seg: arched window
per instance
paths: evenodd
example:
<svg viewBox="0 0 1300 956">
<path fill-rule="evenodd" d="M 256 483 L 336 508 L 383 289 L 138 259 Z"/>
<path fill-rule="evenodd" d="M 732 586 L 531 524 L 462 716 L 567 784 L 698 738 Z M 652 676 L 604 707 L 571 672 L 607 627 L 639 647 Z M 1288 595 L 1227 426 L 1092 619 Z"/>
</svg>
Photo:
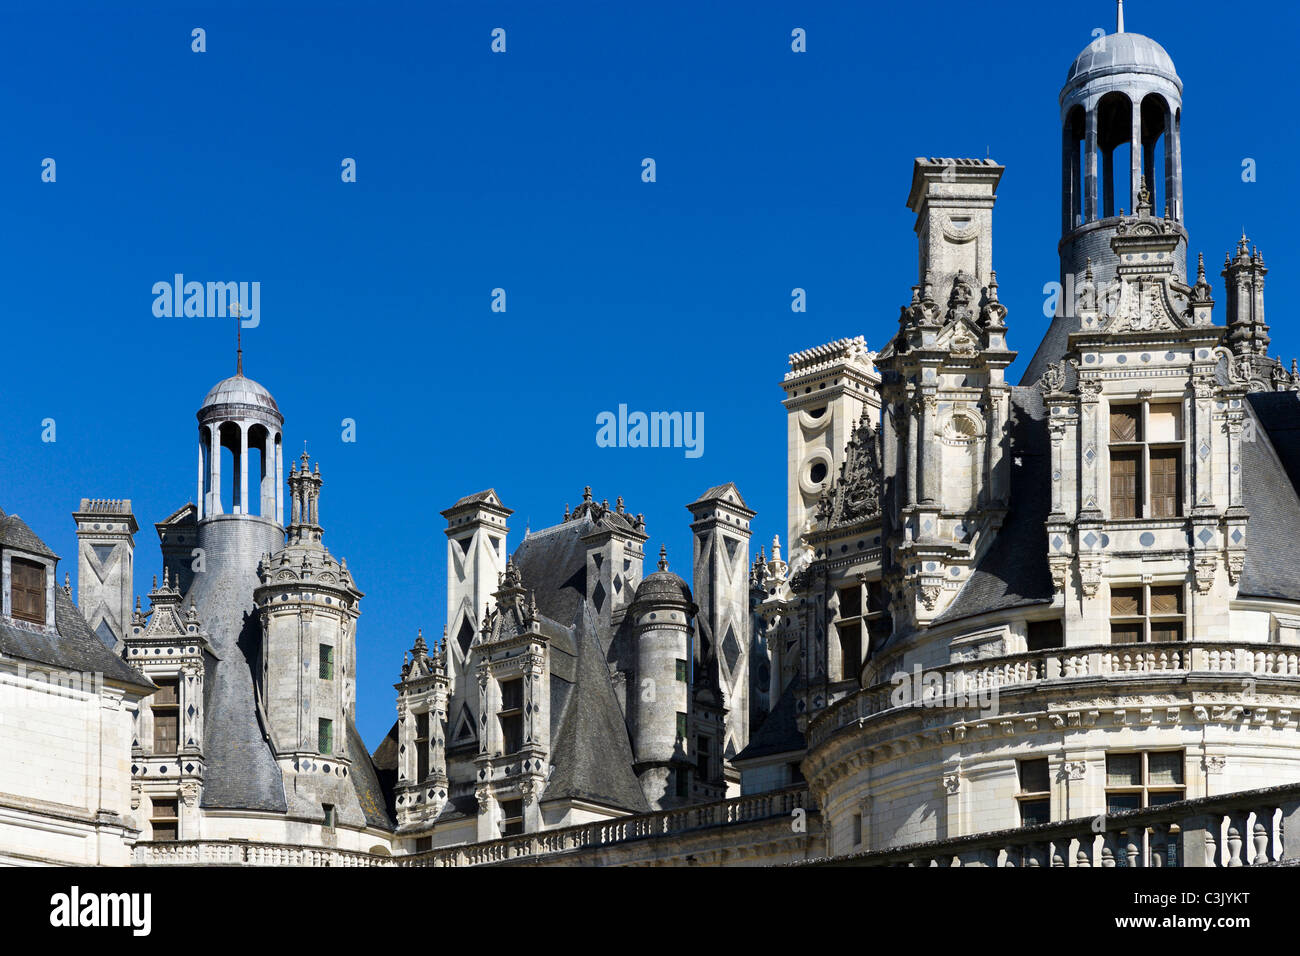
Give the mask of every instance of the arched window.
<svg viewBox="0 0 1300 956">
<path fill-rule="evenodd" d="M 1153 212 L 1157 217 L 1164 214 L 1166 204 L 1171 197 L 1169 186 L 1172 179 L 1172 152 L 1169 147 L 1168 129 L 1169 125 L 1169 108 L 1164 98 L 1158 94 L 1152 93 L 1144 98 L 1141 105 L 1141 130 L 1143 153 L 1143 177 L 1152 198 Z"/>
<path fill-rule="evenodd" d="M 1086 168 L 1085 148 L 1086 122 L 1086 113 L 1082 105 L 1076 105 L 1067 114 L 1063 128 L 1063 234 L 1081 225 L 1086 221 L 1087 213 L 1085 206 L 1086 184 L 1085 176 Z"/>
<path fill-rule="evenodd" d="M 1121 208 L 1131 213 L 1135 207 L 1131 187 L 1133 160 L 1130 147 L 1133 137 L 1133 105 L 1126 93 L 1112 92 L 1102 97 L 1097 106 L 1097 148 L 1100 168 L 1101 216 L 1105 218 L 1116 216 Z"/>
</svg>

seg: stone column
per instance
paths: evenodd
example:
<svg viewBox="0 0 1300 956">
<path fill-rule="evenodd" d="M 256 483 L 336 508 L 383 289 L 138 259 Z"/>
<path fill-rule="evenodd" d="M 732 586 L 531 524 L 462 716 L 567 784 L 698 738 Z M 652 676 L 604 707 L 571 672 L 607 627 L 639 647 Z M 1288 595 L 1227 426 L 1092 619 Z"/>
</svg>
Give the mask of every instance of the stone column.
<svg viewBox="0 0 1300 956">
<path fill-rule="evenodd" d="M 205 516 L 207 508 L 207 503 L 205 499 L 204 488 L 205 471 L 204 466 L 204 441 L 201 433 L 198 448 L 198 486 L 196 496 L 196 500 L 198 511 L 198 517 L 200 520 Z"/>
<path fill-rule="evenodd" d="M 239 461 L 238 465 L 240 478 L 238 506 L 235 510 L 241 514 L 249 514 L 248 499 L 248 439 L 247 426 L 240 424 Z"/>
<path fill-rule="evenodd" d="M 919 456 L 921 467 L 919 478 L 921 502 L 926 503 L 935 503 L 938 487 L 937 477 L 938 467 L 938 451 L 936 431 L 936 418 L 937 398 L 932 392 L 928 391 L 920 397 L 922 421 Z"/>
<path fill-rule="evenodd" d="M 209 467 L 210 483 L 209 498 L 210 506 L 208 514 L 217 515 L 222 514 L 221 492 L 221 431 L 220 422 L 211 426 L 211 449 Z"/>
<path fill-rule="evenodd" d="M 1172 179 L 1166 195 L 1172 197 L 1174 204 L 1174 218 L 1181 223 L 1184 219 L 1183 204 L 1181 148 L 1181 140 L 1178 119 L 1175 113 L 1170 120 L 1171 131 L 1167 133 L 1166 143 L 1172 157 Z"/>
<path fill-rule="evenodd" d="M 1141 117 L 1140 104 L 1131 102 L 1130 177 L 1130 207 L 1128 211 L 1131 215 L 1136 212 L 1142 183 L 1142 162 L 1143 148 L 1141 136 Z"/>
<path fill-rule="evenodd" d="M 275 519 L 278 524 L 284 525 L 283 493 L 285 482 L 283 474 L 283 459 L 282 436 L 278 431 L 273 437 L 275 468 L 274 466 L 275 482 Z"/>
</svg>

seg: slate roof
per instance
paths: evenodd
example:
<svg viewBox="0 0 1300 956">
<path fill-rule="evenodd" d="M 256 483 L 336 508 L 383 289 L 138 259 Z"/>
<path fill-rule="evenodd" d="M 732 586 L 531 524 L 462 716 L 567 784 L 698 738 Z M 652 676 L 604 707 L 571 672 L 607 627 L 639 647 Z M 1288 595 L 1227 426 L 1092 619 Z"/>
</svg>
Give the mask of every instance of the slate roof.
<svg viewBox="0 0 1300 956">
<path fill-rule="evenodd" d="M 749 510 L 734 482 L 728 482 L 724 484 L 708 488 L 692 505 L 714 500 L 726 500 L 728 492 L 734 493 L 734 503 L 739 504 L 740 507 Z"/>
<path fill-rule="evenodd" d="M 733 759 L 738 762 L 778 754 L 804 751 L 806 747 L 805 737 L 798 729 L 796 721 L 796 703 L 795 682 L 792 681 L 778 699 L 776 704 L 756 732 L 752 734 L 748 745 Z"/>
<path fill-rule="evenodd" d="M 627 727 L 613 689 L 593 614 L 584 600 L 572 627 L 577 656 L 576 679 L 572 685 L 563 688 L 564 681 L 552 680 L 551 762 L 555 769 L 543 794 L 543 802 L 566 798 L 583 800 L 633 812 L 646 812 L 650 810 L 642 789 L 632 769 L 633 755 Z"/>
<path fill-rule="evenodd" d="M 132 686 L 146 695 L 156 690 L 156 686 L 115 654 L 93 633 L 76 607 L 61 587 L 55 587 L 55 624 L 58 636 L 31 631 L 0 618 L 0 653 L 31 662 L 81 673 L 102 674 L 105 680 Z"/>
<path fill-rule="evenodd" d="M 369 755 L 353 720 L 349 717 L 347 721 L 348 746 L 351 759 L 351 779 L 367 822 L 370 826 L 391 831 L 396 828 L 396 821 L 391 809 L 391 787 L 386 789 L 381 778 L 381 772 Z"/>
<path fill-rule="evenodd" d="M 586 548 L 581 538 L 597 527 L 588 516 L 530 534 L 515 550 L 512 559 L 519 571 L 525 587 L 535 592 L 538 612 L 554 621 L 575 621 L 580 603 L 585 602 L 586 584 Z"/>
<path fill-rule="evenodd" d="M 233 557 L 229 560 L 210 560 L 206 572 L 197 575 L 183 604 L 195 603 L 212 651 L 206 655 L 204 753 L 206 768 L 201 805 L 206 808 L 261 810 L 282 813 L 287 811 L 283 777 L 274 759 L 256 704 L 253 674 L 260 648 L 260 626 L 253 610 L 253 592 L 257 584 L 255 559 L 251 566 Z"/>
<path fill-rule="evenodd" d="M 1052 602 L 1054 591 L 1047 560 L 1048 551 L 1044 524 L 1051 508 L 1050 447 L 1043 396 L 1039 388 L 1015 387 L 1012 391 L 1010 454 L 1012 459 L 1010 509 L 995 540 L 953 602 L 934 622 L 935 626 L 970 616 L 1027 605 Z"/>
<path fill-rule="evenodd" d="M 1238 596 L 1300 600 L 1300 492 L 1300 395 L 1290 392 L 1266 392 L 1249 394 L 1245 410 L 1255 423 L 1252 442 L 1243 435 L 1242 448 L 1243 483 L 1242 500 L 1250 516 L 1247 528 L 1247 554 L 1238 589 Z"/>
<path fill-rule="evenodd" d="M 33 630 L 0 618 L 0 654 L 47 666 L 83 673 L 102 674 L 105 680 L 129 685 L 148 693 L 156 689 L 155 685 L 110 650 L 89 627 L 79 610 L 60 586 L 54 588 L 55 600 L 55 627 L 58 637 Z M 51 559 L 58 559 L 19 516 L 7 514 L 0 508 L 0 551 L 13 548 Z"/>
<path fill-rule="evenodd" d="M 12 548 L 44 557 L 57 559 L 56 555 L 51 551 L 39 537 L 35 535 L 23 520 L 16 514 L 6 514 L 0 509 L 0 548 Z"/>
</svg>

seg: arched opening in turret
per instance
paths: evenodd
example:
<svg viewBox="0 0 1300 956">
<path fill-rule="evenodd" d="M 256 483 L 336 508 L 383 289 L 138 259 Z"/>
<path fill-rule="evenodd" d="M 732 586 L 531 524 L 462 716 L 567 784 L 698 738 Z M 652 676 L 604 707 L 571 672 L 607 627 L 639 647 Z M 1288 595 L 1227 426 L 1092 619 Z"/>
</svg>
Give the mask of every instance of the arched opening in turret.
<svg viewBox="0 0 1300 956">
<path fill-rule="evenodd" d="M 219 426 L 219 438 L 221 453 L 220 472 L 216 477 L 219 482 L 219 490 L 220 507 L 213 509 L 215 513 L 244 514 L 244 504 L 240 496 L 240 477 L 242 469 L 241 450 L 241 429 L 237 423 L 227 422 Z"/>
<path fill-rule="evenodd" d="M 1063 125 L 1063 234 L 1085 223 L 1087 215 L 1085 204 L 1086 178 L 1086 112 L 1082 105 L 1077 105 L 1068 112 Z"/>
<path fill-rule="evenodd" d="M 212 442 L 212 429 L 204 424 L 199 426 L 198 483 L 197 507 L 199 520 L 205 517 L 211 512 L 212 474 L 211 462 Z"/>
<path fill-rule="evenodd" d="M 1096 106 L 1097 150 L 1100 155 L 1101 203 L 1103 218 L 1114 217 L 1120 208 L 1131 212 L 1134 207 L 1131 184 L 1135 171 L 1130 145 L 1133 139 L 1133 105 L 1128 96 L 1120 92 L 1111 92 L 1102 97 Z"/>
<path fill-rule="evenodd" d="M 260 424 L 254 424 L 248 430 L 249 476 L 250 497 L 247 513 L 262 516 L 274 516 L 274 470 L 272 466 L 270 434 L 268 428 Z"/>
<path fill-rule="evenodd" d="M 1146 187 L 1151 196 L 1153 215 L 1164 215 L 1166 204 L 1170 197 L 1170 186 L 1172 179 L 1172 155 L 1167 134 L 1170 125 L 1168 104 L 1160 94 L 1150 93 L 1141 101 L 1142 174 Z"/>
</svg>

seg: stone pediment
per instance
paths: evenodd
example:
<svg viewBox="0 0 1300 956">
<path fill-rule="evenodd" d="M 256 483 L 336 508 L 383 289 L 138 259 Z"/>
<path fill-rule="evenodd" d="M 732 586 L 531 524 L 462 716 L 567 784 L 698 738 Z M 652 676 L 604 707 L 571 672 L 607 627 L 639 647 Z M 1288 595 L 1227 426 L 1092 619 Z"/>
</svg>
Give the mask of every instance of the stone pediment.
<svg viewBox="0 0 1300 956">
<path fill-rule="evenodd" d="M 963 318 L 954 321 L 943 328 L 936 338 L 933 348 L 943 350 L 955 355 L 976 355 L 982 347 L 981 334 L 972 322 Z"/>
</svg>

